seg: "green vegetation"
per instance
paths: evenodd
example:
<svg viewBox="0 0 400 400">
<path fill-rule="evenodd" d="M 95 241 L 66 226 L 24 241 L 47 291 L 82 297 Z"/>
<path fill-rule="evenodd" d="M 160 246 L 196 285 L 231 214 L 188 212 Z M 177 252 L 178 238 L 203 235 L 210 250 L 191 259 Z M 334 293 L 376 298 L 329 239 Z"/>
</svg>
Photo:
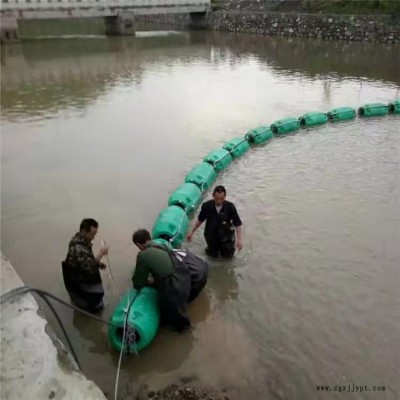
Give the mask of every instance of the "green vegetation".
<svg viewBox="0 0 400 400">
<path fill-rule="evenodd" d="M 368 14 L 372 13 L 389 14 L 395 14 L 400 13 L 400 1 L 396 0 L 302 0 L 301 3 L 303 9 L 312 12 L 338 13 L 351 14 Z"/>
</svg>

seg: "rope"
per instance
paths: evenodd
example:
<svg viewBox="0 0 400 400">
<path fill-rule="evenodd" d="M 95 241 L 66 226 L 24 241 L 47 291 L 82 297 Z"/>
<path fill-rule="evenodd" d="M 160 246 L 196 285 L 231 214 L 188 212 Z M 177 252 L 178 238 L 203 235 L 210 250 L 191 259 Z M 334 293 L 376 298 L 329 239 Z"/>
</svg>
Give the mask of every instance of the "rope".
<svg viewBox="0 0 400 400">
<path fill-rule="evenodd" d="M 168 241 L 172 246 L 172 243 L 178 235 L 180 232 L 181 227 L 182 227 L 184 219 L 185 219 L 186 213 L 183 213 L 179 227 L 177 231 L 174 236 L 171 237 Z"/>
<path fill-rule="evenodd" d="M 120 352 L 119 359 L 116 376 L 115 385 L 114 396 L 114 400 L 117 400 L 118 396 L 118 392 L 119 380 L 120 370 L 122 361 L 122 357 L 124 348 L 125 338 L 126 329 L 127 319 L 128 314 L 127 311 L 124 319 L 123 332 L 122 344 Z M 129 296 L 128 294 L 128 298 L 129 300 Z"/>
<path fill-rule="evenodd" d="M 106 256 L 108 266 L 107 271 L 108 269 L 108 274 L 111 281 L 112 284 L 113 282 L 113 278 L 111 270 L 111 266 L 110 264 L 108 252 Z M 106 243 L 104 239 L 103 238 L 102 243 L 103 247 L 106 247 Z"/>
<path fill-rule="evenodd" d="M 138 354 L 136 346 L 136 331 L 134 327 L 132 327 L 128 324 L 126 332 L 126 340 L 125 340 L 129 350 L 131 345 L 134 349 L 134 351 L 133 351 L 135 355 L 139 355 Z"/>
<path fill-rule="evenodd" d="M 229 150 L 223 149 L 227 151 L 227 152 L 222 158 L 217 161 L 218 162 L 222 161 L 223 159 L 229 156 L 231 156 L 231 152 Z"/>
<path fill-rule="evenodd" d="M 129 314 L 130 310 L 140 291 L 136 291 L 136 293 L 132 301 L 130 301 L 129 291 L 128 293 L 127 302 L 127 307 L 125 311 L 125 316 L 124 320 L 123 331 L 122 344 L 120 352 L 119 359 L 116 376 L 115 385 L 114 396 L 114 400 L 117 400 L 118 396 L 118 391 L 120 371 L 122 362 L 122 357 L 124 350 L 126 340 L 126 334 L 129 328 L 133 331 L 133 338 L 135 341 L 134 348 L 134 352 L 137 356 L 135 331 L 134 327 L 129 326 L 127 321 Z M 127 350 L 129 354 L 129 349 L 130 343 L 127 343 Z"/>
<path fill-rule="evenodd" d="M 107 268 L 106 268 L 108 273 L 109 281 L 111 288 L 112 293 L 115 295 L 115 289 L 113 277 L 111 269 L 111 266 L 108 253 L 107 253 L 106 257 L 107 263 Z M 104 239 L 102 241 L 102 246 L 105 247 L 106 247 L 106 243 Z"/>
</svg>

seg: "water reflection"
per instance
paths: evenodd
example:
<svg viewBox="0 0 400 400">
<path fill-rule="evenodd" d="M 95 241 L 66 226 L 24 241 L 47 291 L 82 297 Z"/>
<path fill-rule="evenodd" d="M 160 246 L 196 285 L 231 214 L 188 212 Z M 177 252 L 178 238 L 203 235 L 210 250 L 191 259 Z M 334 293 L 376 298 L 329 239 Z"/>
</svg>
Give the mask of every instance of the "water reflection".
<svg viewBox="0 0 400 400">
<path fill-rule="evenodd" d="M 207 43 L 213 45 L 218 52 L 223 56 L 230 54 L 237 60 L 253 56 L 261 62 L 273 67 L 279 71 L 292 72 L 300 72 L 308 77 L 315 78 L 321 75 L 333 75 L 338 77 L 363 78 L 389 81 L 400 84 L 400 71 L 398 67 L 400 63 L 400 46 L 382 45 L 371 43 L 360 43 L 341 41 L 327 41 L 315 39 L 289 38 L 284 38 L 273 36 L 261 37 L 253 35 L 212 33 L 206 36 Z M 191 37 L 202 33 L 194 32 Z"/>
<path fill-rule="evenodd" d="M 209 32 L 186 32 L 171 34 L 161 32 L 157 35 L 145 33 L 135 38 L 115 38 L 97 37 L 75 40 L 62 39 L 29 41 L 21 44 L 6 46 L 2 52 L 2 110 L 4 115 L 21 114 L 21 107 L 26 115 L 37 115 L 47 111 L 53 113 L 66 108 L 83 109 L 100 97 L 105 96 L 112 87 L 129 82 L 140 85 L 147 70 L 153 65 L 162 65 L 165 69 L 174 65 L 200 64 L 206 63 L 216 66 L 223 64 L 234 66 L 246 62 L 256 61 L 261 69 L 286 75 L 291 81 L 295 75 L 300 80 L 302 75 L 310 79 L 330 78 L 324 81 L 324 97 L 328 102 L 331 97 L 331 86 L 333 81 L 354 77 L 361 82 L 365 78 L 400 83 L 400 47 L 379 46 L 372 44 L 337 42 L 273 37 L 256 37 L 252 35 L 238 35 Z"/>
</svg>

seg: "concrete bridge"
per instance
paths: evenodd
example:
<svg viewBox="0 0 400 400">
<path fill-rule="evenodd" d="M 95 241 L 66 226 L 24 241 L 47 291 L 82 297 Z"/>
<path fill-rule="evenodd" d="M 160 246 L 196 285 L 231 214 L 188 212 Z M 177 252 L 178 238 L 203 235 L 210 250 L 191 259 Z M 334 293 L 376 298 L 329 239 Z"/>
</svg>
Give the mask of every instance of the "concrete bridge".
<svg viewBox="0 0 400 400">
<path fill-rule="evenodd" d="M 99 17 L 105 19 L 106 35 L 135 35 L 135 15 L 143 15 L 189 13 L 194 26 L 200 26 L 204 23 L 206 14 L 210 8 L 210 0 L 1 0 L 1 41 L 18 40 L 18 20 L 25 19 L 49 19 L 72 18 L 88 18 Z"/>
</svg>

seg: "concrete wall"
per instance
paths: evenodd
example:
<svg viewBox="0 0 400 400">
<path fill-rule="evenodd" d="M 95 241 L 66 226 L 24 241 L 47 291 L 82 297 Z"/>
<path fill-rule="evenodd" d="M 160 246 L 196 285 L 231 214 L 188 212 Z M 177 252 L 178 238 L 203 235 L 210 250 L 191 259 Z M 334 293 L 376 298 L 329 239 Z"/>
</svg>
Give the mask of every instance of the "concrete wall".
<svg viewBox="0 0 400 400">
<path fill-rule="evenodd" d="M 28 294 L 17 298 L 11 302 L 1 304 L 1 344 L 0 399 L 5 400 L 41 400 L 45 399 L 64 400 L 76 400 L 80 399 L 95 400 L 106 400 L 105 396 L 97 386 L 80 372 L 70 354 L 57 338 L 45 319 L 40 314 L 38 304 L 32 296 Z M 1 260 L 1 295 L 23 284 L 12 266 L 2 255 Z"/>
<path fill-rule="evenodd" d="M 236 32 L 297 37 L 321 38 L 327 40 L 370 41 L 389 43 L 400 43 L 400 16 L 378 15 L 362 16 L 310 14 L 293 14 L 250 12 L 233 12 L 217 11 L 209 14 L 207 18 L 208 29 L 232 32 Z M 168 23 L 183 26 L 189 25 L 189 16 L 165 15 L 154 17 L 140 17 L 140 20 Z"/>
</svg>

